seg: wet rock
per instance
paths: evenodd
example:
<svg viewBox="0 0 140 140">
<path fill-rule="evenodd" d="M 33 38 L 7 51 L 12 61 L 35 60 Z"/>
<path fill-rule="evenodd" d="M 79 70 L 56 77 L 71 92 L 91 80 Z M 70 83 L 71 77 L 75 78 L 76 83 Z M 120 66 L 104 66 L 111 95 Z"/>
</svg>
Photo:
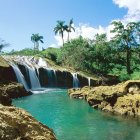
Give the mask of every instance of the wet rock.
<svg viewBox="0 0 140 140">
<path fill-rule="evenodd" d="M 68 93 L 70 97 L 78 99 L 78 98 L 82 99 L 86 99 L 86 97 L 91 88 L 91 87 L 86 86 L 82 88 L 73 88 L 68 90 Z"/>
<path fill-rule="evenodd" d="M 136 94 L 132 95 L 133 94 L 129 94 L 122 97 L 119 97 L 113 108 L 114 112 L 115 113 L 123 115 L 138 116 L 140 116 L 140 94 Z"/>
<path fill-rule="evenodd" d="M 25 96 L 31 95 L 32 93 L 26 91 L 24 87 L 22 87 L 24 86 L 18 83 L 12 82 L 11 83 L 1 84 L 0 85 L 0 103 L 4 105 L 9 105 L 7 106 L 11 105 L 12 100 L 10 99 L 17 98 Z"/>
<path fill-rule="evenodd" d="M 14 81 L 12 82 L 16 82 L 16 77 L 12 68 L 0 55 L 0 83 L 9 82 Z"/>
<path fill-rule="evenodd" d="M 56 139 L 52 130 L 46 126 L 42 124 L 32 117 L 30 114 L 23 110 L 15 107 L 9 107 L 1 105 L 0 106 L 0 140 L 56 140 Z"/>
<path fill-rule="evenodd" d="M 9 94 L 5 93 L 1 90 L 0 91 L 0 104 L 7 105 L 5 106 L 10 106 L 12 102 L 12 99 L 7 95 Z"/>
<path fill-rule="evenodd" d="M 130 80 L 116 85 L 110 86 L 106 86 L 90 87 L 86 87 L 79 89 L 69 89 L 68 92 L 71 98 L 72 97 L 77 99 L 81 98 L 86 99 L 90 106 L 94 107 L 95 108 L 101 109 L 101 110 L 115 113 L 124 115 L 135 116 L 140 116 L 140 80 Z"/>
</svg>

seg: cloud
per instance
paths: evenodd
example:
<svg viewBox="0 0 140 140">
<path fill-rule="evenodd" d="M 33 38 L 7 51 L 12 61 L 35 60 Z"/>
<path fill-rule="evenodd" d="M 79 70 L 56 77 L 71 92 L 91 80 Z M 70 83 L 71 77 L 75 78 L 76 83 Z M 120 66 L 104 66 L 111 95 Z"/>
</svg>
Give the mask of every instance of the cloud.
<svg viewBox="0 0 140 140">
<path fill-rule="evenodd" d="M 121 8 L 127 8 L 129 13 L 133 13 L 137 11 L 138 10 L 140 10 L 140 1 L 138 0 L 113 0 L 113 2 L 119 6 Z"/>
<path fill-rule="evenodd" d="M 51 45 L 48 46 L 54 48 L 55 48 L 59 47 L 55 44 L 51 44 Z"/>
<path fill-rule="evenodd" d="M 88 39 L 92 39 L 90 40 L 94 39 L 94 38 L 97 33 L 99 34 L 106 33 L 106 29 L 104 27 L 100 26 L 96 28 L 92 27 L 87 24 L 79 24 L 79 26 L 74 26 L 75 30 L 75 32 L 71 32 L 70 35 L 70 39 L 73 39 L 78 37 L 81 36 L 84 38 Z M 61 36 L 57 35 L 56 34 L 55 38 L 57 41 L 58 46 L 61 46 L 62 44 L 62 40 Z M 64 40 L 66 43 L 68 36 L 68 35 L 65 31 L 64 33 Z"/>
<path fill-rule="evenodd" d="M 87 24 L 82 24 L 82 23 L 77 26 L 73 25 L 75 29 L 75 32 L 71 32 L 70 35 L 70 39 L 73 39 L 79 37 L 81 35 L 83 38 L 94 39 L 94 38 L 97 33 L 99 34 L 106 33 L 107 35 L 107 39 L 109 40 L 116 34 L 110 33 L 110 29 L 111 30 L 113 29 L 113 25 L 109 25 L 105 27 L 99 25 L 98 27 L 93 27 Z M 119 20 L 123 22 L 125 24 L 127 24 L 129 22 L 135 21 L 134 22 L 140 21 L 140 0 L 112 0 L 114 3 L 115 4 L 119 6 L 119 8 L 126 8 L 128 10 L 126 15 L 121 19 L 112 19 L 112 21 L 110 21 L 110 23 L 115 20 Z M 61 46 L 62 44 L 62 40 L 61 36 L 57 35 L 56 34 L 55 38 L 57 42 L 57 45 L 54 46 Z M 64 34 L 64 40 L 66 43 L 67 39 L 67 35 L 68 36 L 66 32 Z"/>
<path fill-rule="evenodd" d="M 122 18 L 124 19 L 121 19 L 122 22 L 127 23 L 133 21 L 135 22 L 140 20 L 140 1 L 138 0 L 114 0 L 112 1 L 120 7 L 120 8 L 124 8 L 128 9 L 128 10 L 127 14 Z"/>
</svg>

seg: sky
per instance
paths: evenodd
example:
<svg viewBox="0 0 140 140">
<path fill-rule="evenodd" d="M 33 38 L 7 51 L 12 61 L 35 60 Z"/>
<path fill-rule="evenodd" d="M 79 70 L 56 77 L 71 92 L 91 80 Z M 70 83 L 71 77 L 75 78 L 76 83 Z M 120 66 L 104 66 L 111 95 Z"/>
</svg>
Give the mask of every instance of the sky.
<svg viewBox="0 0 140 140">
<path fill-rule="evenodd" d="M 33 48 L 33 44 L 30 39 L 32 34 L 38 33 L 44 37 L 44 44 L 40 44 L 40 50 L 43 46 L 43 48 L 54 47 L 58 47 L 63 44 L 60 36 L 54 34 L 53 30 L 56 25 L 56 20 L 64 20 L 67 25 L 69 21 L 72 17 L 74 22 L 73 26 L 75 27 L 76 31 L 71 33 L 71 38 L 75 38 L 81 35 L 85 38 L 93 39 L 96 33 L 107 33 L 109 39 L 111 37 L 110 30 L 113 27 L 110 25 L 113 20 L 121 20 L 125 24 L 131 21 L 140 21 L 140 0 L 0 0 L 0 38 L 1 38 L 11 45 L 3 50 L 7 51 L 11 51 L 12 49 L 16 50 L 20 50 L 26 48 Z M 65 32 L 64 37 L 66 41 L 67 35 Z"/>
</svg>

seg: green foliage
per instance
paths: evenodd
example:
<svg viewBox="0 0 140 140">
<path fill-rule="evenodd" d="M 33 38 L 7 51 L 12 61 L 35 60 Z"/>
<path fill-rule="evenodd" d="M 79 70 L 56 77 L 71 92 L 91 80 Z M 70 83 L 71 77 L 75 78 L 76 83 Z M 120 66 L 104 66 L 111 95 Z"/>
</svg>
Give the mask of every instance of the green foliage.
<svg viewBox="0 0 140 140">
<path fill-rule="evenodd" d="M 24 49 L 20 51 L 13 51 L 9 54 L 28 55 L 34 55 L 44 57 L 49 59 L 53 61 L 57 64 L 61 66 L 72 68 L 76 70 L 77 71 L 83 71 L 87 73 L 102 74 L 108 74 L 115 75 L 119 76 L 120 81 L 122 81 L 130 79 L 140 79 L 140 73 L 139 75 L 140 67 L 140 40 L 139 36 L 140 30 L 140 22 L 135 23 L 133 22 L 129 23 L 125 26 L 120 22 L 113 22 L 115 28 L 111 31 L 117 34 L 115 36 L 112 40 L 108 41 L 106 35 L 107 34 L 98 34 L 96 35 L 94 40 L 89 40 L 85 39 L 80 36 L 80 37 L 69 41 L 69 34 L 74 28 L 72 27 L 73 21 L 74 20 L 70 20 L 69 25 L 65 25 L 65 21 L 57 21 L 57 24 L 54 30 L 56 34 L 60 34 L 63 40 L 63 35 L 64 31 L 68 31 L 68 42 L 64 44 L 65 45 L 61 48 L 49 48 L 45 50 L 41 51 L 37 51 L 30 49 Z"/>
<path fill-rule="evenodd" d="M 119 78 L 120 81 L 126 81 L 130 79 L 131 79 L 130 75 L 126 73 L 120 73 Z"/>
<path fill-rule="evenodd" d="M 140 72 L 138 71 L 137 71 L 132 74 L 131 75 L 131 79 L 134 80 L 140 80 Z"/>
<path fill-rule="evenodd" d="M 68 33 L 68 37 L 67 41 L 69 42 L 69 34 L 73 31 L 75 31 L 75 28 L 71 25 L 73 25 L 73 19 L 70 19 L 69 24 L 67 25 L 65 25 L 65 21 L 58 20 L 57 23 L 56 27 L 54 29 L 55 34 L 59 34 L 60 35 L 62 39 L 63 45 L 64 47 L 64 32 L 66 31 Z"/>
<path fill-rule="evenodd" d="M 77 70 L 81 70 L 85 69 L 85 63 L 86 53 L 88 53 L 89 47 L 89 43 L 86 41 L 88 40 L 86 40 L 81 37 L 79 37 L 79 38 L 71 40 L 71 42 L 65 43 L 63 48 L 61 48 L 61 51 L 58 56 L 57 61 L 57 62 L 63 64 L 61 65 L 65 65 L 69 67 L 72 67 Z"/>
<path fill-rule="evenodd" d="M 57 34 L 61 35 L 63 43 L 64 46 L 64 37 L 63 39 L 64 35 L 64 31 L 67 31 L 68 26 L 66 24 L 65 26 L 65 21 L 62 21 L 58 20 L 57 23 L 56 27 L 54 29 L 55 34 Z"/>
<path fill-rule="evenodd" d="M 112 70 L 111 70 L 109 74 L 118 76 L 120 81 L 125 81 L 130 79 L 131 77 L 128 73 L 127 75 L 126 67 L 119 64 L 116 65 L 115 64 Z"/>
<path fill-rule="evenodd" d="M 34 50 L 37 50 L 38 52 L 39 48 L 39 42 L 44 43 L 43 40 L 43 36 L 41 36 L 38 34 L 32 34 L 31 39 L 31 40 L 34 44 Z"/>
<path fill-rule="evenodd" d="M 122 71 L 119 75 L 119 79 L 120 81 L 133 80 L 140 80 L 140 75 L 139 71 L 136 71 L 131 74 L 130 75 L 123 71 L 123 73 Z"/>
<path fill-rule="evenodd" d="M 56 48 L 49 48 L 45 50 L 40 52 L 40 56 L 41 54 L 42 56 L 51 60 L 57 62 L 57 59 L 60 52 L 60 49 Z"/>
<path fill-rule="evenodd" d="M 32 56 L 38 54 L 39 51 L 28 48 L 26 48 L 24 49 L 19 51 L 15 51 L 13 50 L 8 54 L 13 55 L 19 55 Z"/>
<path fill-rule="evenodd" d="M 133 72 L 131 68 L 132 51 L 134 48 L 138 47 L 138 46 L 140 43 L 139 39 L 140 27 L 140 22 L 131 22 L 126 25 L 126 26 L 120 21 L 115 21 L 111 23 L 114 25 L 114 29 L 110 32 L 116 33 L 115 38 L 114 36 L 114 40 L 121 49 L 122 47 L 122 51 L 126 53 L 126 63 L 127 73 L 129 74 Z"/>
<path fill-rule="evenodd" d="M 89 70 L 97 73 L 99 72 L 106 73 L 112 68 L 112 65 L 109 64 L 112 62 L 112 54 L 108 52 L 111 52 L 112 50 L 112 49 L 109 43 L 107 42 L 106 35 L 104 34 L 98 35 L 97 33 L 95 41 L 90 45 L 89 51 L 86 55 L 86 63 Z"/>
<path fill-rule="evenodd" d="M 53 61 L 57 62 L 58 54 L 60 53 L 60 49 L 58 48 L 49 48 L 45 50 L 41 51 L 34 50 L 29 48 L 25 48 L 25 49 L 19 51 L 15 51 L 13 50 L 8 54 L 13 55 L 20 55 L 31 56 L 35 56 L 47 58 Z"/>
</svg>

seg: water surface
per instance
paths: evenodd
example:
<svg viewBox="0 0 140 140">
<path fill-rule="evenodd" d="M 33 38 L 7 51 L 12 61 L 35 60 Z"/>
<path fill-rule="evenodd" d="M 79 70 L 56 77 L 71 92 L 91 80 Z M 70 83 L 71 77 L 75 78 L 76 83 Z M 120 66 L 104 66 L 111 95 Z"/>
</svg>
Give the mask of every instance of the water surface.
<svg viewBox="0 0 140 140">
<path fill-rule="evenodd" d="M 119 116 L 114 116 L 104 112 L 98 111 L 89 106 L 85 101 L 81 100 L 70 99 L 67 94 L 67 90 L 62 90 L 58 89 L 50 91 L 52 90 L 45 91 L 48 93 L 41 94 L 37 94 L 13 100 L 13 104 L 19 107 L 23 108 L 29 112 L 37 119 L 41 122 L 45 124 L 54 130 L 55 133 L 58 140 L 140 140 L 140 123 L 138 120 L 134 119 L 123 118 Z"/>
</svg>

